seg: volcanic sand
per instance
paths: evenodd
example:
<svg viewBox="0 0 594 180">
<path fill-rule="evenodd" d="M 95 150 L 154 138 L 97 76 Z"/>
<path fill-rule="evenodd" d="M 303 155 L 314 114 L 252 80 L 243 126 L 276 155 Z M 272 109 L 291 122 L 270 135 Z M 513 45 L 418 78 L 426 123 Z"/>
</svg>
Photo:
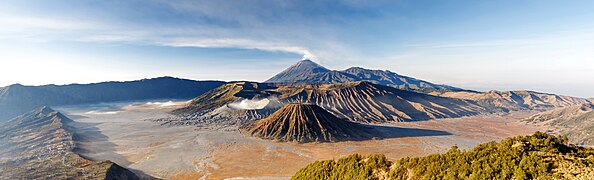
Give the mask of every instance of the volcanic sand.
<svg viewBox="0 0 594 180">
<path fill-rule="evenodd" d="M 446 152 L 453 144 L 463 149 L 469 149 L 480 143 L 499 140 L 511 136 L 532 134 L 536 131 L 543 131 L 546 127 L 529 125 L 519 121 L 533 114 L 527 112 L 508 114 L 408 122 L 400 122 L 378 125 L 380 130 L 393 135 L 391 137 L 379 140 L 353 141 L 333 143 L 309 143 L 303 144 L 268 141 L 242 135 L 236 127 L 218 128 L 220 129 L 188 126 L 162 126 L 157 122 L 150 120 L 170 116 L 166 113 L 175 108 L 182 106 L 184 102 L 152 102 L 130 102 L 126 103 L 62 107 L 56 108 L 80 124 L 77 127 L 79 153 L 94 160 L 111 160 L 138 173 L 161 178 L 182 179 L 287 179 L 302 167 L 317 160 L 336 159 L 354 153 L 368 154 L 383 153 L 391 160 L 409 156 L 419 156 L 433 153 Z"/>
</svg>

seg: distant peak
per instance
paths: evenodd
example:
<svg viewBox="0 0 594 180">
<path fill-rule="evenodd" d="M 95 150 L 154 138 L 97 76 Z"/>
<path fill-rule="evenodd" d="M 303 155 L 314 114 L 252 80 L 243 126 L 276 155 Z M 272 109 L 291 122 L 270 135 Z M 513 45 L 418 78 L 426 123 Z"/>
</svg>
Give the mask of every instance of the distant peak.
<svg viewBox="0 0 594 180">
<path fill-rule="evenodd" d="M 299 61 L 295 64 L 314 64 L 319 66 L 319 64 L 318 64 L 313 61 L 309 59 L 304 59 Z"/>
<path fill-rule="evenodd" d="M 307 59 L 303 60 L 301 60 L 296 63 L 287 69 L 298 69 L 302 70 L 309 69 L 319 69 L 323 71 L 331 71 L 326 68 L 322 66 L 311 60 Z"/>
<path fill-rule="evenodd" d="M 313 74 L 319 73 L 330 72 L 330 70 L 316 63 L 309 59 L 305 59 L 299 61 L 266 81 L 267 82 L 296 82 L 305 78 Z"/>
<path fill-rule="evenodd" d="M 49 114 L 53 112 L 54 112 L 56 111 L 47 106 L 43 106 L 38 108 L 37 107 L 36 112 L 40 114 L 45 114 L 45 115 Z"/>
<path fill-rule="evenodd" d="M 6 87 L 8 88 L 19 88 L 26 87 L 24 85 L 20 84 L 16 83 L 18 84 L 13 84 Z"/>
<path fill-rule="evenodd" d="M 367 88 L 375 86 L 376 84 L 373 83 L 368 81 L 356 81 L 358 82 L 354 82 L 354 87 L 363 88 Z"/>
<path fill-rule="evenodd" d="M 367 70 L 367 69 L 360 67 L 351 67 L 345 70 L 346 71 L 348 72 L 349 71 L 354 71 Z"/>
<path fill-rule="evenodd" d="M 151 78 L 141 79 L 141 81 L 146 80 L 162 80 L 164 79 L 168 80 L 173 79 L 177 80 L 181 79 L 176 77 L 170 76 L 163 76 L 159 77 Z"/>
</svg>

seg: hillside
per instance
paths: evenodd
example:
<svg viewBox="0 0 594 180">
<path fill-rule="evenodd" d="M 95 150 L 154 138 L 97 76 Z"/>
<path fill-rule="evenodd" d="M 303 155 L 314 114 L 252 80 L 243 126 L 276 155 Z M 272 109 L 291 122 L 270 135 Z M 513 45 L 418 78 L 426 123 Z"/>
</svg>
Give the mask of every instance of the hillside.
<svg viewBox="0 0 594 180">
<path fill-rule="evenodd" d="M 42 107 L 15 118 L 0 127 L 0 179 L 101 179 L 139 179 L 134 173 L 110 161 L 93 162 L 82 157 L 72 152 L 75 145 L 70 125 L 73 121 L 61 114 L 47 107 Z"/>
<path fill-rule="evenodd" d="M 257 118 L 246 118 L 246 114 L 257 114 L 257 117 L 265 117 L 285 103 L 309 103 L 317 105 L 325 109 L 339 118 L 357 122 L 377 122 L 423 120 L 466 116 L 475 115 L 486 112 L 485 109 L 470 101 L 429 95 L 402 90 L 362 81 L 364 82 L 357 82 L 317 85 L 305 84 L 275 84 L 240 82 L 227 84 L 206 93 L 194 99 L 185 107 L 174 111 L 174 113 L 186 117 L 180 122 L 169 122 L 176 124 L 193 124 L 193 121 L 214 122 L 243 119 L 250 119 L 254 120 Z M 242 101 L 256 101 L 266 99 L 269 103 L 258 109 L 230 109 L 228 105 Z"/>
<path fill-rule="evenodd" d="M 485 112 L 485 109 L 470 101 L 440 97 L 398 89 L 364 81 L 358 82 L 330 84 L 316 86 L 303 86 L 290 89 L 279 89 L 282 97 L 290 102 L 303 102 L 316 104 L 327 109 L 334 114 L 341 118 L 346 118 L 352 121 L 363 122 L 407 121 L 457 117 L 476 115 Z"/>
<path fill-rule="evenodd" d="M 594 176 L 594 150 L 583 148 L 568 144 L 566 137 L 557 137 L 538 132 L 533 135 L 509 138 L 497 143 L 493 142 L 481 144 L 468 151 L 461 151 L 455 146 L 446 153 L 429 155 L 424 157 L 404 158 L 394 161 L 389 161 L 384 155 L 373 155 L 366 157 L 357 154 L 336 160 L 317 161 L 299 170 L 291 179 L 295 180 L 300 179 L 552 179 L 588 179 Z"/>
<path fill-rule="evenodd" d="M 186 125 L 196 125 L 207 124 L 220 126 L 237 125 L 257 119 L 261 119 L 268 116 L 284 104 L 275 99 L 266 97 L 271 97 L 276 93 L 265 91 L 276 87 L 272 84 L 248 82 L 235 82 L 220 86 L 201 95 L 193 99 L 184 107 L 171 111 L 180 116 L 175 119 L 162 119 L 158 121 L 165 121 L 165 124 Z M 249 107 L 256 102 L 263 101 L 264 105 L 257 105 L 254 107 Z"/>
<path fill-rule="evenodd" d="M 401 89 L 425 92 L 438 91 L 462 91 L 462 89 L 450 86 L 436 84 L 410 77 L 401 75 L 387 70 L 373 70 L 356 67 L 352 67 L 341 71 L 329 70 L 310 60 L 302 60 L 269 79 L 264 82 L 269 83 L 296 82 L 322 84 L 362 81 L 368 81 L 374 83 Z"/>
<path fill-rule="evenodd" d="M 536 114 L 526 119 L 525 121 L 533 123 L 544 123 L 553 127 L 562 134 L 568 136 L 571 143 L 582 145 L 590 146 L 594 146 L 594 105 L 590 104 L 581 104 L 564 108 L 556 109 Z"/>
<path fill-rule="evenodd" d="M 195 97 L 225 83 L 218 81 L 197 81 L 167 77 L 124 82 L 108 82 L 89 84 L 53 85 L 37 86 L 25 86 L 18 84 L 5 87 L 0 90 L 0 123 L 40 106 L 51 106 L 93 103 L 134 100 L 151 99 L 162 99 L 166 98 L 175 99 L 183 99 Z"/>
<path fill-rule="evenodd" d="M 261 138 L 289 142 L 328 142 L 348 140 L 354 140 L 369 139 L 373 138 L 375 133 L 372 128 L 338 118 L 317 105 L 305 104 L 295 104 L 291 103 L 286 105 L 268 117 L 264 119 L 255 122 L 245 127 L 246 134 Z"/>
<path fill-rule="evenodd" d="M 447 97 L 471 100 L 475 101 L 482 106 L 490 109 L 509 112 L 509 111 L 528 110 L 549 110 L 555 108 L 564 107 L 586 103 L 590 103 L 587 99 L 543 93 L 528 91 L 496 91 L 483 92 L 470 92 L 466 91 L 462 92 L 435 92 L 431 94 Z"/>
</svg>

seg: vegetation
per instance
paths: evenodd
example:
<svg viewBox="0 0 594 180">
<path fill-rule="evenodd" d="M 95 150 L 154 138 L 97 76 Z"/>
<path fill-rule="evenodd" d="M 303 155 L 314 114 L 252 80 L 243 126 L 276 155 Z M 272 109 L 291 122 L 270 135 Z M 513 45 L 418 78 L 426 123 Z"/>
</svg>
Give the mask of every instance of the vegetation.
<svg viewBox="0 0 594 180">
<path fill-rule="evenodd" d="M 357 154 L 348 156 L 337 161 L 332 160 L 320 161 L 315 162 L 298 171 L 291 179 L 587 179 L 594 176 L 594 149 L 590 149 L 569 145 L 566 136 L 554 136 L 540 132 L 530 136 L 521 136 L 505 139 L 499 143 L 493 142 L 481 144 L 468 151 L 461 151 L 455 146 L 445 153 L 412 158 L 407 157 L 393 162 L 388 161 L 384 155 L 373 155 L 366 157 Z"/>
<path fill-rule="evenodd" d="M 354 154 L 349 156 L 342 158 L 337 161 L 332 160 L 322 161 L 317 161 L 298 171 L 291 179 L 378 179 L 378 176 L 384 175 L 387 171 L 391 164 L 384 155 L 373 155 L 366 157 L 358 154 Z"/>
</svg>

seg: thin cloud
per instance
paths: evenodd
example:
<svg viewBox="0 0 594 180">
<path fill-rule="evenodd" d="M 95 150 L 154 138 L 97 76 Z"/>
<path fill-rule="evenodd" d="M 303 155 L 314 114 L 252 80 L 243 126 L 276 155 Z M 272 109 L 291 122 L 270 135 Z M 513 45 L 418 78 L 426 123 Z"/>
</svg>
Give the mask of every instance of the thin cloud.
<svg viewBox="0 0 594 180">
<path fill-rule="evenodd" d="M 131 17 L 128 12 L 120 9 L 104 9 L 108 6 L 89 6 L 75 11 L 62 13 L 53 11 L 47 15 L 42 15 L 40 10 L 34 11 L 25 6 L 12 9 L 9 14 L 0 12 L 0 27 L 10 27 L 10 29 L 0 28 L 0 37 L 8 37 L 14 39 L 25 37 L 41 42 L 64 41 L 123 43 L 180 47 L 213 48 L 230 48 L 251 49 L 274 52 L 282 52 L 298 54 L 305 58 L 326 61 L 354 59 L 357 52 L 346 44 L 334 28 L 352 20 L 353 16 L 343 17 L 342 14 L 362 10 L 353 5 L 348 5 L 350 10 L 334 10 L 330 12 L 324 12 L 324 16 L 312 18 L 311 14 L 319 13 L 319 9 L 315 7 L 309 7 L 297 8 L 303 4 L 290 1 L 270 1 L 222 3 L 187 1 L 168 1 L 154 0 L 146 2 L 147 9 L 140 9 L 135 13 L 143 15 L 141 20 L 136 16 Z M 125 8 L 135 8 L 138 4 L 127 2 L 119 4 Z M 330 7 L 336 4 L 318 2 L 319 7 Z M 102 12 L 108 10 L 114 15 L 97 14 L 93 12 Z M 171 13 L 154 13 L 160 11 L 166 11 Z M 59 7 L 70 5 L 65 3 Z M 30 14 L 36 11 L 40 14 Z M 76 14 L 83 12 L 87 14 Z"/>
<path fill-rule="evenodd" d="M 302 55 L 304 59 L 316 59 L 316 56 L 309 50 L 303 47 L 288 45 L 286 44 L 272 43 L 264 41 L 259 41 L 248 39 L 183 39 L 179 40 L 174 39 L 167 42 L 157 43 L 164 46 L 181 47 L 188 47 L 211 48 L 229 48 L 250 49 L 254 49 L 273 52 L 282 52 L 293 53 Z"/>
</svg>

